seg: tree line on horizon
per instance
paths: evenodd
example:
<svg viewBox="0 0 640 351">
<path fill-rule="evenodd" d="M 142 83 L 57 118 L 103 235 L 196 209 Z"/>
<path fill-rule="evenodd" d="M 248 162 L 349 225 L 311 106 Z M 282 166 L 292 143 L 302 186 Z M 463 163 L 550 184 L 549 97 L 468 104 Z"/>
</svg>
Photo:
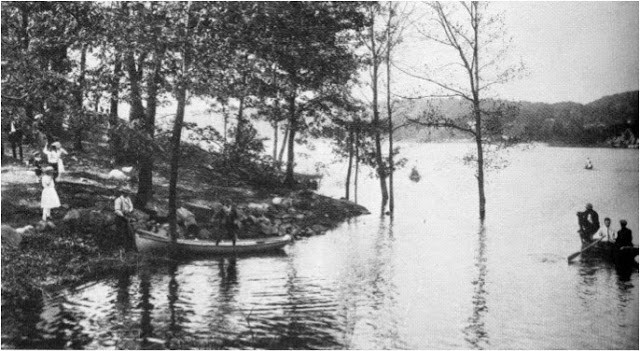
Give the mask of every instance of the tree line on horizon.
<svg viewBox="0 0 640 351">
<path fill-rule="evenodd" d="M 601 145 L 622 146 L 615 143 L 620 139 L 627 139 L 631 142 L 638 139 L 638 90 L 606 96 L 586 104 L 571 102 L 548 103 L 521 101 L 511 103 L 514 108 L 511 114 L 503 114 L 498 125 L 502 127 L 499 131 L 509 138 L 515 138 L 522 142 L 546 142 L 567 145 L 580 145 L 584 146 Z M 430 128 L 421 128 L 414 126 L 407 126 L 396 131 L 395 138 L 402 140 L 435 141 L 454 140 L 467 138 L 464 134 Z M 439 100 L 435 101 L 424 101 L 417 103 L 405 103 L 408 110 L 422 110 L 427 106 L 434 107 L 454 119 L 464 115 L 468 109 L 463 101 L 456 99 Z M 402 124 L 407 120 L 400 115 L 396 123 Z"/>
</svg>

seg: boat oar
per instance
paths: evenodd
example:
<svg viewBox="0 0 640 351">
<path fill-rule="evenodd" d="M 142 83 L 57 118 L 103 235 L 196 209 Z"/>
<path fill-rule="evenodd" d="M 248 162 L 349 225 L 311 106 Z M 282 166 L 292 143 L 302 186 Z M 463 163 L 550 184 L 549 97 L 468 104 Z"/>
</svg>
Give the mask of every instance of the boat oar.
<svg viewBox="0 0 640 351">
<path fill-rule="evenodd" d="M 598 240 L 592 243 L 585 247 L 581 250 L 568 256 L 568 263 L 571 263 L 572 260 L 585 251 L 593 246 L 597 244 L 605 238 L 603 237 Z"/>
</svg>

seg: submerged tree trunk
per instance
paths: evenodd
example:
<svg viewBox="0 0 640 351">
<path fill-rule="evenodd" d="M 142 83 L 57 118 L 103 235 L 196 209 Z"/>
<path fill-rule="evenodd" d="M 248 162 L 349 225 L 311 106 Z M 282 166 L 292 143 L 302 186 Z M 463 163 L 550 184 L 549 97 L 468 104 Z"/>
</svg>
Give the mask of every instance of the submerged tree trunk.
<svg viewBox="0 0 640 351">
<path fill-rule="evenodd" d="M 353 143 L 354 133 L 351 127 L 350 128 L 348 142 L 348 147 L 349 157 L 347 173 L 345 184 L 345 199 L 348 200 L 350 199 L 350 190 L 351 176 L 353 160 L 353 156 L 354 152 L 353 147 Z"/>
<path fill-rule="evenodd" d="M 392 9 L 390 7 L 389 12 L 386 34 L 387 38 L 386 59 L 387 91 L 386 97 L 388 121 L 389 153 L 388 157 L 389 169 L 389 211 L 391 216 L 393 216 L 394 210 L 394 168 L 393 145 L 393 124 L 392 117 L 391 94 L 391 51 L 392 47 L 391 42 L 391 21 L 393 13 Z"/>
<path fill-rule="evenodd" d="M 359 151 L 360 145 L 359 141 L 360 139 L 360 135 L 359 126 L 357 130 L 356 128 L 355 139 L 355 164 L 354 187 L 354 201 L 357 205 L 358 201 L 358 191 L 359 171 L 359 166 L 360 160 Z"/>
<path fill-rule="evenodd" d="M 388 200 L 388 192 L 386 182 L 386 172 L 382 156 L 380 122 L 378 102 L 378 93 L 379 59 L 378 54 L 376 51 L 376 41 L 374 29 L 374 17 L 372 13 L 372 22 L 370 26 L 372 60 L 372 85 L 373 101 L 372 105 L 373 113 L 374 138 L 375 146 L 375 158 L 377 173 L 379 179 L 382 197 L 381 206 L 381 211 L 383 212 Z"/>
</svg>

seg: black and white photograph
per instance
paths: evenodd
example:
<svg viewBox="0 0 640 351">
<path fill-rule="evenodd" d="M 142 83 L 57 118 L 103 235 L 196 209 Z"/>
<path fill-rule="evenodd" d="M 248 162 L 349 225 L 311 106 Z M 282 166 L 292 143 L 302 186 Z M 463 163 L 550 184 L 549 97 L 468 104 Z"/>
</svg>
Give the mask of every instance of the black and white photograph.
<svg viewBox="0 0 640 351">
<path fill-rule="evenodd" d="M 639 27 L 640 1 L 1 1 L 1 336 L 1 349 L 178 350 L 252 349 L 425 350 L 639 350 L 639 340 Z"/>
</svg>

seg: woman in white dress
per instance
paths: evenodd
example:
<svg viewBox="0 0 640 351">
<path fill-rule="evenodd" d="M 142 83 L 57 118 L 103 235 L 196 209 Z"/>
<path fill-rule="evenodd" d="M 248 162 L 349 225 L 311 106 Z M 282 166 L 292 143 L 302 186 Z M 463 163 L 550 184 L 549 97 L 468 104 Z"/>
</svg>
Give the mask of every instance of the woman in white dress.
<svg viewBox="0 0 640 351">
<path fill-rule="evenodd" d="M 59 198 L 57 193 L 55 189 L 55 183 L 53 177 L 53 171 L 54 171 L 52 167 L 47 167 L 43 172 L 42 178 L 41 182 L 43 187 L 41 198 L 41 206 L 43 210 L 42 219 L 45 223 L 51 215 L 51 209 L 56 208 L 61 206 Z"/>
</svg>

